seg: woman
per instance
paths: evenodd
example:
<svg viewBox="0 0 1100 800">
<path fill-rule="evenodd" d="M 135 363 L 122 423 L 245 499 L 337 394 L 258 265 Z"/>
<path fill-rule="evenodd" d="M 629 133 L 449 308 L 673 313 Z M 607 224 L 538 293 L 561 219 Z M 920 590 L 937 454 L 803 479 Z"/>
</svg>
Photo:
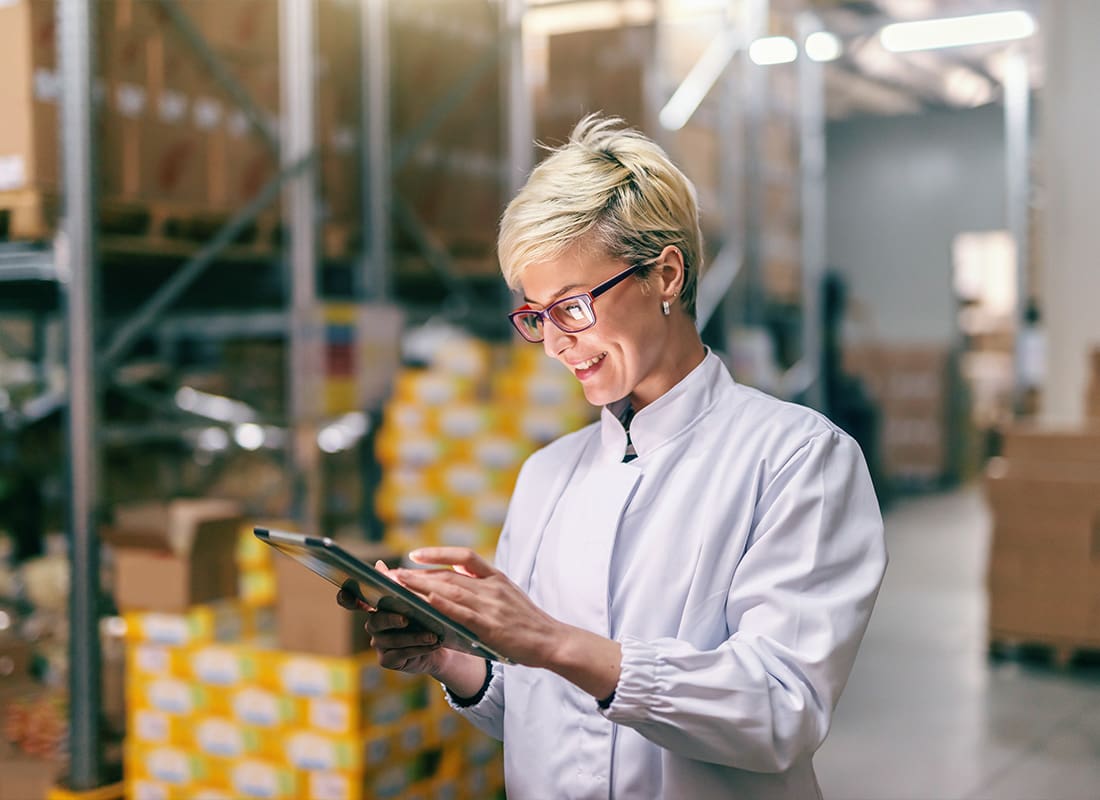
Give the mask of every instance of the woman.
<svg viewBox="0 0 1100 800">
<path fill-rule="evenodd" d="M 600 421 L 556 441 L 529 458 L 519 477 L 493 566 L 464 548 L 424 548 L 409 554 L 416 563 L 452 566 L 454 570 L 397 570 L 395 576 L 516 663 L 507 667 L 437 646 L 432 635 L 404 630 L 403 617 L 373 612 L 367 626 L 384 667 L 430 674 L 445 685 L 452 705 L 481 729 L 503 741 L 509 798 L 807 798 L 820 796 L 810 759 L 822 741 L 865 629 L 886 563 L 881 517 L 862 456 L 853 441 L 820 415 L 737 384 L 697 335 L 693 314 L 702 247 L 694 188 L 657 145 L 614 121 L 588 117 L 575 128 L 570 140 L 537 167 L 503 216 L 498 250 L 506 282 L 522 291 L 526 304 L 509 315 L 518 331 L 573 371 L 590 403 L 603 407 Z"/>
</svg>

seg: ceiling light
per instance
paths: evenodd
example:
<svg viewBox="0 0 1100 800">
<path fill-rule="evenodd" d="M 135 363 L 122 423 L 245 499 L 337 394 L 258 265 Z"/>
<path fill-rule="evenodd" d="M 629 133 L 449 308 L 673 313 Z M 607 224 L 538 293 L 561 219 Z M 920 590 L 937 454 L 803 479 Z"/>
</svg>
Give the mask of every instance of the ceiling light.
<svg viewBox="0 0 1100 800">
<path fill-rule="evenodd" d="M 752 42 L 749 48 L 749 56 L 753 63 L 762 66 L 789 63 L 797 60 L 798 48 L 794 41 L 788 37 L 780 36 L 775 36 L 758 39 Z"/>
<path fill-rule="evenodd" d="M 892 24 L 884 27 L 879 35 L 884 48 L 896 53 L 998 42 L 1025 38 L 1032 35 L 1037 28 L 1031 15 L 1024 11 L 1009 11 L 968 16 Z"/>
<path fill-rule="evenodd" d="M 832 61 L 838 58 L 842 52 L 841 42 L 834 34 L 824 31 L 816 31 L 807 37 L 804 45 L 807 56 L 813 61 L 822 62 Z"/>
<path fill-rule="evenodd" d="M 237 444 L 243 449 L 252 451 L 257 450 L 264 445 L 266 435 L 263 427 L 259 425 L 251 423 L 248 423 L 237 426 L 234 432 L 234 438 Z"/>
</svg>

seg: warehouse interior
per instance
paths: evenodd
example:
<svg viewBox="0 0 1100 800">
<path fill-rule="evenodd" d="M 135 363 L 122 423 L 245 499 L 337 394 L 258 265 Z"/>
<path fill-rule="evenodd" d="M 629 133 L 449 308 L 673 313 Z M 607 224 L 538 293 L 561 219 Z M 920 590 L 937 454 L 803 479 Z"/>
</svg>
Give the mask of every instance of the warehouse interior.
<svg viewBox="0 0 1100 800">
<path fill-rule="evenodd" d="M 331 586 L 258 542 L 253 526 L 311 532 L 393 565 L 424 544 L 460 545 L 491 559 L 521 465 L 533 451 L 599 418 L 571 374 L 512 331 L 506 313 L 520 303 L 501 278 L 495 245 L 500 214 L 534 167 L 590 111 L 621 118 L 659 143 L 697 187 L 706 251 L 696 319 L 703 339 L 739 382 L 820 411 L 861 445 L 884 516 L 890 563 L 862 648 L 814 767 L 826 800 L 1083 800 L 1100 796 L 1100 297 L 1096 210 L 1100 4 L 1075 0 L 0 0 L 0 800 L 83 798 L 503 798 L 502 746 L 454 714 L 433 681 L 381 669 L 363 630 L 365 615 L 339 609 Z"/>
</svg>

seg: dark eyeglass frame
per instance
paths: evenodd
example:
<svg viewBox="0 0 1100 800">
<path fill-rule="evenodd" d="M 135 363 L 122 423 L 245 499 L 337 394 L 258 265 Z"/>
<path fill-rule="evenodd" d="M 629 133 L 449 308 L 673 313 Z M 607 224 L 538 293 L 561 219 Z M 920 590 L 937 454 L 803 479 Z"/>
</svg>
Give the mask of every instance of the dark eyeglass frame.
<svg viewBox="0 0 1100 800">
<path fill-rule="evenodd" d="M 552 303 L 544 309 L 538 310 L 525 305 L 509 313 L 508 317 L 514 327 L 526 341 L 533 343 L 542 342 L 545 337 L 541 333 L 547 319 L 561 331 L 571 334 L 579 333 L 589 329 L 595 325 L 597 320 L 593 305 L 594 300 L 635 273 L 648 263 L 640 261 L 585 292 L 564 297 Z M 557 322 L 551 315 L 552 309 L 563 304 L 579 301 L 586 306 L 591 321 L 579 328 L 567 329 Z M 536 317 L 540 333 L 538 338 L 532 338 L 521 319 L 526 317 Z"/>
</svg>

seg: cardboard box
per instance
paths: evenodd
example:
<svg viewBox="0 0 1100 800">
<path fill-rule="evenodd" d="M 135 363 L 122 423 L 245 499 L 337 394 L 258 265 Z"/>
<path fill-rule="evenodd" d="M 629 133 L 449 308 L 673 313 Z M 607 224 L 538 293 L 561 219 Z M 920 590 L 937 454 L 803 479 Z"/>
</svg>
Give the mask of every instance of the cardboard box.
<svg viewBox="0 0 1100 800">
<path fill-rule="evenodd" d="M 55 5 L 51 0 L 17 0 L 0 4 L 0 53 L 4 54 L 5 68 L 0 76 L 0 108 L 4 109 L 4 124 L 0 126 L 0 191 L 56 188 L 59 180 L 59 121 L 60 81 L 57 71 Z"/>
<path fill-rule="evenodd" d="M 349 656 L 366 650 L 369 646 L 369 638 L 364 628 L 367 618 L 365 612 L 343 610 L 336 602 L 337 589 L 333 585 L 290 558 L 277 553 L 275 560 L 276 586 L 276 631 L 280 648 L 293 652 L 335 657 Z M 375 549 L 370 553 L 363 553 L 367 562 L 373 564 L 376 557 L 393 557 L 389 551 Z"/>
<path fill-rule="evenodd" d="M 175 500 L 167 503 L 153 503 L 119 507 L 116 511 L 114 524 L 103 531 L 103 538 L 115 548 L 115 596 L 118 607 L 125 611 L 141 610 L 181 614 L 194 605 L 237 596 L 238 572 L 234 556 L 241 519 L 236 504 L 221 500 Z"/>
<path fill-rule="evenodd" d="M 1057 464 L 1100 464 L 1100 425 L 1073 429 L 1036 426 L 1016 426 L 1005 431 L 1003 452 L 1006 459 L 1013 465 L 1029 462 Z"/>
<path fill-rule="evenodd" d="M 30 758 L 22 756 L 0 756 L 0 800 L 27 800 L 46 797 L 64 770 L 64 762 L 59 759 L 46 759 Z"/>
</svg>

